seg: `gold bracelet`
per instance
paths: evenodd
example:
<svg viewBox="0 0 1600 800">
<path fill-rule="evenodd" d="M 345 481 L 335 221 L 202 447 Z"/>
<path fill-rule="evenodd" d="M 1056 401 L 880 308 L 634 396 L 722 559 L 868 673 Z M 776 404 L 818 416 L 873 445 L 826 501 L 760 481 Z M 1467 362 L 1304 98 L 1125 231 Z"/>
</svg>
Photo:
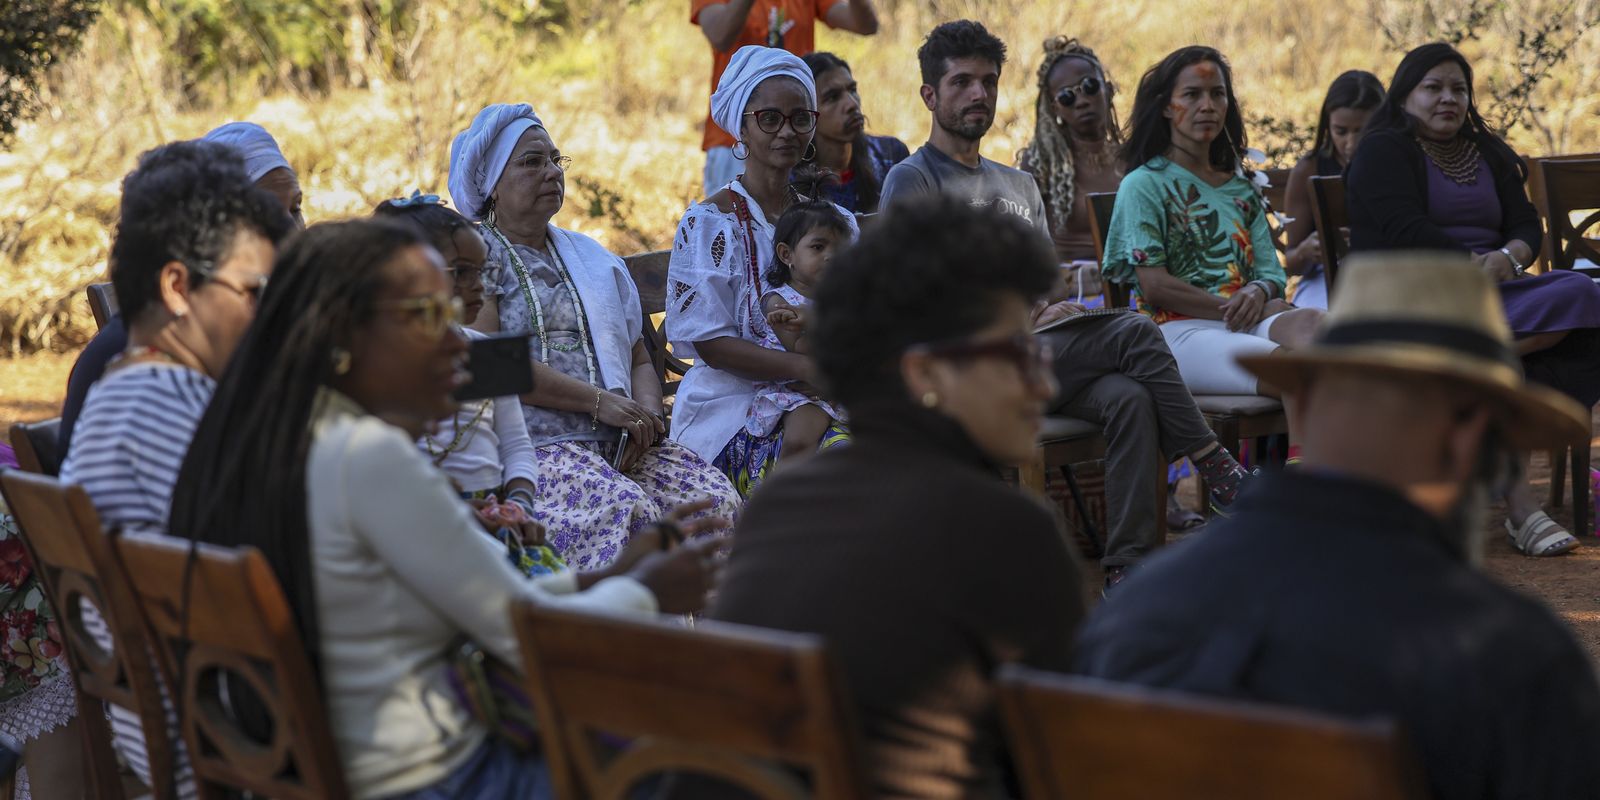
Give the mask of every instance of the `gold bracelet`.
<svg viewBox="0 0 1600 800">
<path fill-rule="evenodd" d="M 602 397 L 602 390 L 597 387 L 596 390 L 595 403 L 592 415 L 592 430 L 597 430 L 598 426 L 600 409 Z"/>
</svg>

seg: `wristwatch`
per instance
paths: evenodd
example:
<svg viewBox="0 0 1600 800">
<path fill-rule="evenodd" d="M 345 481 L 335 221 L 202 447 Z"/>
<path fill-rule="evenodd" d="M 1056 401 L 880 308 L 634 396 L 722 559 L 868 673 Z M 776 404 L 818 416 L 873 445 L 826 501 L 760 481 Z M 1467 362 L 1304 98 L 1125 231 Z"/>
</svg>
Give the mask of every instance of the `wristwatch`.
<svg viewBox="0 0 1600 800">
<path fill-rule="evenodd" d="M 1513 266 L 1516 275 L 1520 277 L 1526 274 L 1526 266 L 1519 262 L 1507 247 L 1502 247 L 1498 251 L 1505 255 Z"/>
</svg>

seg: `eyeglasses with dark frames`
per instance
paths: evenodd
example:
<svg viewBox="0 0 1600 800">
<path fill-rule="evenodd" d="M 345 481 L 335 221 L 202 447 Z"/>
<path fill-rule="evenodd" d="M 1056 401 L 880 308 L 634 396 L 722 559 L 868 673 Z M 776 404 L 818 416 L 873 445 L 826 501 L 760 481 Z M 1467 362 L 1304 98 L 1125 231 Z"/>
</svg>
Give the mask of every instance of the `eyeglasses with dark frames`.
<svg viewBox="0 0 1600 800">
<path fill-rule="evenodd" d="M 1091 97 L 1099 94 L 1103 86 L 1102 82 L 1098 77 L 1090 75 L 1084 78 L 1073 86 L 1064 87 L 1056 94 L 1055 99 L 1058 104 L 1065 108 L 1070 108 L 1075 105 L 1079 91 L 1085 96 Z"/>
<path fill-rule="evenodd" d="M 1047 343 L 1032 335 L 1018 335 L 999 339 L 984 340 L 976 339 L 960 339 L 917 345 L 911 348 L 910 352 L 920 352 L 938 358 L 953 360 L 966 360 L 990 358 L 1010 361 L 1025 379 L 1037 385 L 1047 385 L 1052 378 L 1051 367 L 1053 352 Z"/>
<path fill-rule="evenodd" d="M 377 302 L 374 307 L 379 310 L 390 310 L 404 312 L 407 316 L 407 321 L 419 332 L 430 338 L 442 338 L 450 326 L 462 324 L 464 319 L 464 303 L 458 296 L 428 295 L 402 300 Z"/>
<path fill-rule="evenodd" d="M 754 116 L 757 128 L 769 135 L 779 133 L 786 121 L 796 133 L 805 134 L 815 129 L 818 115 L 817 111 L 804 109 L 785 114 L 779 109 L 768 108 L 745 112 L 744 116 Z"/>
<path fill-rule="evenodd" d="M 207 274 L 208 282 L 216 284 L 252 301 L 252 303 L 259 303 L 261 295 L 268 283 L 269 276 L 262 274 L 258 274 L 254 283 L 248 286 L 238 285 L 216 274 Z"/>
</svg>

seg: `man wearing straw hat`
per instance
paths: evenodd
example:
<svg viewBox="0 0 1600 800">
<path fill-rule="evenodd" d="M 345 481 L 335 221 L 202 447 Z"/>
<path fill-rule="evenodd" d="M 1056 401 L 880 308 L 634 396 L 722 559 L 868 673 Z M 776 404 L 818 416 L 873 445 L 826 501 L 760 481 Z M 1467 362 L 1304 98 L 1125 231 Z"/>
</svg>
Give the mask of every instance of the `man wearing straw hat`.
<svg viewBox="0 0 1600 800">
<path fill-rule="evenodd" d="M 1341 289 L 1313 347 L 1277 356 L 1240 358 L 1259 378 L 1295 395 L 1303 458 L 1300 468 L 1267 478 L 1204 534 L 1156 555 L 1093 615 L 1080 636 L 1077 666 L 1084 673 L 1113 680 L 1290 705 L 1342 716 L 1395 718 L 1412 740 L 1435 798 L 1590 798 L 1600 793 L 1600 693 L 1593 668 L 1566 627 L 1542 605 L 1497 583 L 1476 568 L 1483 552 L 1487 500 L 1514 468 L 1513 452 L 1563 445 L 1590 435 L 1589 414 L 1562 394 L 1525 383 L 1494 285 L 1462 256 L 1410 251 L 1353 257 L 1341 278 Z"/>
</svg>

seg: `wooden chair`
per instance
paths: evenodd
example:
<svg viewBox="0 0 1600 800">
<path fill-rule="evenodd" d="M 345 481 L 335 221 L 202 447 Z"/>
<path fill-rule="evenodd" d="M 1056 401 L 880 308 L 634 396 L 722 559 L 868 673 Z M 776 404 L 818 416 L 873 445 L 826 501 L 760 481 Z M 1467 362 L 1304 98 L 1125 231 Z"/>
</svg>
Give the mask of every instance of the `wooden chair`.
<svg viewBox="0 0 1600 800">
<path fill-rule="evenodd" d="M 52 605 L 56 609 L 77 694 L 78 712 L 95 798 L 126 798 L 112 747 L 112 735 L 103 704 L 108 703 L 134 712 L 140 719 L 151 769 L 153 797 L 171 797 L 175 758 L 151 656 L 151 644 L 139 606 L 116 561 L 95 509 L 81 487 L 63 484 L 50 477 L 12 470 L 0 474 L 0 485 Z M 98 609 L 114 644 L 111 653 L 101 648 L 85 625 L 84 602 Z"/>
<path fill-rule="evenodd" d="M 86 289 L 86 295 L 92 313 L 98 328 L 103 328 L 118 312 L 118 302 L 111 283 L 92 283 Z"/>
<path fill-rule="evenodd" d="M 1330 303 L 1334 292 L 1340 262 L 1349 252 L 1342 230 L 1350 226 L 1343 178 L 1338 176 L 1326 176 L 1310 178 L 1314 226 L 1323 245 L 1325 279 Z"/>
<path fill-rule="evenodd" d="M 1260 451 L 1267 436 L 1288 434 L 1287 416 L 1280 400 L 1254 395 L 1197 395 L 1193 397 L 1212 431 L 1217 434 L 1220 443 L 1237 457 L 1241 454 L 1243 442 L 1256 439 Z M 1093 235 L 1098 257 L 1103 261 L 1104 247 L 1114 209 L 1115 193 L 1092 193 L 1088 196 Z M 1107 280 L 1107 302 L 1125 306 L 1129 303 L 1130 287 L 1119 285 Z M 1200 497 L 1209 497 L 1209 489 L 1202 477 Z M 1208 501 L 1205 505 L 1208 516 L 1212 511 Z M 1332 272 L 1330 268 L 1329 277 L 1331 290 Z"/>
<path fill-rule="evenodd" d="M 1571 159 L 1545 160 L 1540 164 L 1545 196 L 1544 204 L 1549 234 L 1546 239 L 1552 243 L 1550 268 L 1571 270 L 1577 257 L 1600 265 L 1600 239 L 1584 235 L 1600 222 L 1600 191 L 1600 156 L 1588 160 Z M 1583 211 L 1591 212 L 1576 224 L 1571 221 L 1571 214 Z"/>
<path fill-rule="evenodd" d="M 117 537 L 114 546 L 157 641 L 163 670 L 182 709 L 180 729 L 189 752 L 201 800 L 219 800 L 244 792 L 285 800 L 337 799 L 349 796 L 317 681 L 280 586 L 264 557 L 253 548 L 226 548 L 161 537 Z M 260 700 L 271 731 L 264 740 L 238 721 L 224 697 L 248 693 Z"/>
<path fill-rule="evenodd" d="M 1528 169 L 1526 188 L 1529 198 L 1543 219 L 1549 220 L 1551 216 L 1545 177 L 1545 165 L 1571 161 L 1587 161 L 1600 160 L 1600 152 L 1525 158 Z M 1544 239 L 1538 256 L 1546 268 L 1551 268 L 1555 258 L 1555 231 L 1547 225 L 1547 234 Z"/>
<path fill-rule="evenodd" d="M 1271 209 L 1280 213 L 1287 211 L 1287 197 L 1288 181 L 1291 170 L 1283 168 L 1262 169 L 1269 182 L 1269 186 L 1263 192 L 1266 200 Z M 1275 247 L 1282 254 L 1287 252 L 1287 233 L 1285 228 L 1277 223 L 1277 218 L 1269 215 L 1268 220 Z"/>
<path fill-rule="evenodd" d="M 623 259 L 638 289 L 643 323 L 643 338 L 661 384 L 663 400 L 674 397 L 680 380 L 692 365 L 672 354 L 664 330 L 664 318 L 667 287 L 667 273 L 671 250 L 661 250 L 636 254 Z M 666 410 L 670 416 L 670 402 Z M 657 323 L 658 314 L 661 321 Z"/>
<path fill-rule="evenodd" d="M 58 453 L 57 446 L 61 418 L 57 417 L 39 422 L 13 424 L 10 430 L 10 441 L 20 467 L 29 472 L 53 477 L 59 474 L 63 454 Z"/>
<path fill-rule="evenodd" d="M 1357 722 L 1246 702 L 1209 699 L 1009 666 L 1002 670 L 998 692 L 1002 722 L 1028 800 L 1122 800 L 1127 797 L 1154 800 L 1414 800 L 1425 796 L 1420 771 L 1393 722 L 1377 720 Z"/>
<path fill-rule="evenodd" d="M 638 781 L 660 774 L 685 773 L 730 783 L 767 800 L 809 797 L 849 800 L 868 797 L 859 738 L 838 671 L 818 636 L 701 621 L 694 628 L 590 614 L 521 602 L 511 608 L 556 795 L 569 800 L 623 800 Z M 606 735 L 610 744 L 596 741 L 596 734 Z"/>
</svg>

